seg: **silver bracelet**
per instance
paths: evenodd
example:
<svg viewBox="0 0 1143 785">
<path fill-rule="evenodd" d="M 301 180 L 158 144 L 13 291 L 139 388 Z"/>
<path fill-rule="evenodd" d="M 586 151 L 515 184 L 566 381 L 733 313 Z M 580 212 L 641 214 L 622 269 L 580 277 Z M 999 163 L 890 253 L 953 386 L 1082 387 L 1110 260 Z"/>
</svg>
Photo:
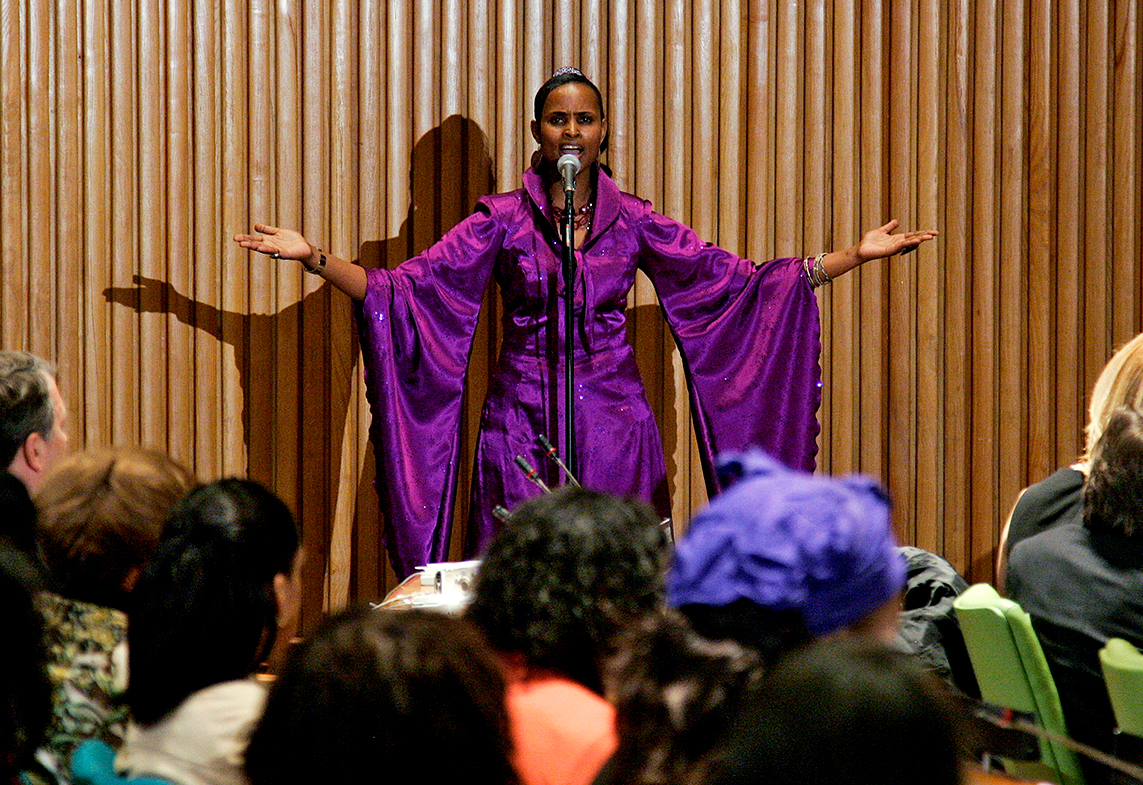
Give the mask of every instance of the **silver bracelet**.
<svg viewBox="0 0 1143 785">
<path fill-rule="evenodd" d="M 827 253 L 823 252 L 814 257 L 807 257 L 803 259 L 803 268 L 805 272 L 812 289 L 828 284 L 833 280 L 825 270 L 823 260 Z"/>
<path fill-rule="evenodd" d="M 302 264 L 304 270 L 308 273 L 321 276 L 327 264 L 327 258 L 324 251 L 319 248 L 315 248 L 315 249 L 319 256 L 319 263 L 313 268 L 306 266 L 304 262 Z"/>
</svg>

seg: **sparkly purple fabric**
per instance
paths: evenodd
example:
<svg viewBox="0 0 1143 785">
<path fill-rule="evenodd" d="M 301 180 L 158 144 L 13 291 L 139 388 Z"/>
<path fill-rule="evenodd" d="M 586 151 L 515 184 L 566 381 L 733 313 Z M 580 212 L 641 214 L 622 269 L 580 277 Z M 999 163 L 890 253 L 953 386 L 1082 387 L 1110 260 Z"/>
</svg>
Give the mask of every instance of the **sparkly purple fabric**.
<svg viewBox="0 0 1143 785">
<path fill-rule="evenodd" d="M 767 609 L 799 611 L 810 633 L 821 635 L 852 624 L 886 603 L 905 588 L 906 568 L 891 531 L 888 498 L 874 480 L 857 474 L 834 479 L 792 471 L 760 450 L 720 458 L 719 473 L 732 485 L 693 518 L 684 539 L 677 545 L 667 583 L 668 603 L 675 607 L 694 604 L 721 607 L 743 598 Z"/>
<path fill-rule="evenodd" d="M 457 474 L 462 395 L 472 339 L 488 277 L 495 276 L 503 301 L 503 346 L 484 407 L 473 480 L 473 511 L 466 556 L 478 553 L 498 528 L 490 508 L 499 503 L 511 509 L 539 492 L 512 463 L 517 453 L 529 459 L 552 486 L 559 482 L 558 472 L 541 457 L 534 435 L 545 434 L 559 447 L 563 400 L 561 251 L 540 177 L 529 169 L 520 190 L 481 199 L 474 213 L 422 254 L 391 270 L 369 270 L 367 297 L 358 314 L 377 463 L 377 487 L 386 519 L 386 542 L 396 572 L 406 576 L 416 565 L 446 559 Z M 581 482 L 590 488 L 644 498 L 666 513 L 669 509 L 662 443 L 626 336 L 625 310 L 636 269 L 643 269 L 653 282 L 686 364 L 701 455 L 708 468 L 716 451 L 759 445 L 795 468 L 813 470 L 820 390 L 818 310 L 798 259 L 781 259 L 759 265 L 702 242 L 690 228 L 654 212 L 648 202 L 620 192 L 608 175 L 598 171 L 596 211 L 590 235 L 578 253 L 575 285 L 576 433 Z"/>
</svg>

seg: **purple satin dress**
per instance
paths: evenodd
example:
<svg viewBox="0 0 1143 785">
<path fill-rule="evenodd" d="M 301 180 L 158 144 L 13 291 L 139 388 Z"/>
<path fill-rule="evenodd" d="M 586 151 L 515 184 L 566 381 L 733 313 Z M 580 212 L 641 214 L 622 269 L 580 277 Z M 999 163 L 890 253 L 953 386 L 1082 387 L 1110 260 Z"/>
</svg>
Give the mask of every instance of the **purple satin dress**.
<svg viewBox="0 0 1143 785">
<path fill-rule="evenodd" d="M 369 269 L 367 296 L 358 313 L 377 467 L 376 484 L 387 523 L 386 544 L 397 575 L 406 576 L 419 564 L 446 559 L 458 469 L 462 398 L 470 348 L 488 278 L 494 275 L 503 299 L 503 344 L 484 407 L 477 449 L 467 556 L 477 554 L 498 528 L 490 510 L 497 503 L 512 509 L 539 492 L 512 463 L 517 453 L 525 456 L 555 485 L 559 476 L 539 455 L 534 436 L 543 433 L 559 446 L 563 401 L 563 310 L 560 245 L 540 176 L 528 170 L 521 190 L 480 199 L 475 212 L 429 249 L 393 270 Z M 684 360 L 691 389 L 696 430 L 705 468 L 717 452 L 758 445 L 794 468 L 813 470 L 818 430 L 820 333 L 817 304 L 798 259 L 781 259 L 758 265 L 701 241 L 692 229 L 652 211 L 650 203 L 623 192 L 601 171 L 597 173 L 596 210 L 590 234 L 578 253 L 575 285 L 576 437 L 581 482 L 592 489 L 644 498 L 665 512 L 669 509 L 662 442 L 626 335 L 625 311 L 636 270 L 643 269 L 653 283 Z"/>
</svg>

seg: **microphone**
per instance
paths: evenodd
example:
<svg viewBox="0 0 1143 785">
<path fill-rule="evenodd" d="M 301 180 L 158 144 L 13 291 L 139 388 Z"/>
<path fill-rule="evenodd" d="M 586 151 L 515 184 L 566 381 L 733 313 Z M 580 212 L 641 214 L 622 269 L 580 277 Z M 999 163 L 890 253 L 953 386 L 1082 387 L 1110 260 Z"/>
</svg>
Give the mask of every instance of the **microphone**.
<svg viewBox="0 0 1143 785">
<path fill-rule="evenodd" d="M 535 468 L 521 455 L 517 455 L 514 460 L 516 464 L 524 473 L 526 477 L 540 488 L 545 493 L 549 493 L 550 489 L 539 476 Z"/>
<path fill-rule="evenodd" d="M 580 483 L 557 453 L 556 447 L 549 441 L 545 435 L 541 434 L 536 436 L 537 441 L 544 450 L 545 457 L 552 459 L 565 474 L 571 484 L 577 487 L 581 487 Z"/>
<path fill-rule="evenodd" d="M 571 153 L 568 153 L 561 156 L 557 162 L 557 167 L 563 178 L 563 186 L 565 194 L 574 194 L 576 177 L 581 168 L 579 157 Z"/>
</svg>

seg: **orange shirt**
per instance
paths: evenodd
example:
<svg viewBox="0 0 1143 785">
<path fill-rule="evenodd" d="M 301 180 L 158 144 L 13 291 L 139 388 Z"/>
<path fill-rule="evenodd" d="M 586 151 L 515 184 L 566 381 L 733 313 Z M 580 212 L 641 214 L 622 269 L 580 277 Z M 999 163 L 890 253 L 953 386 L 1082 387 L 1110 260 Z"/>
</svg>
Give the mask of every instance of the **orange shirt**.
<svg viewBox="0 0 1143 785">
<path fill-rule="evenodd" d="M 575 682 L 550 672 L 533 672 L 515 677 L 510 667 L 506 699 L 514 751 L 514 763 L 523 785 L 590 785 L 617 746 L 614 708 L 601 697 Z"/>
</svg>

